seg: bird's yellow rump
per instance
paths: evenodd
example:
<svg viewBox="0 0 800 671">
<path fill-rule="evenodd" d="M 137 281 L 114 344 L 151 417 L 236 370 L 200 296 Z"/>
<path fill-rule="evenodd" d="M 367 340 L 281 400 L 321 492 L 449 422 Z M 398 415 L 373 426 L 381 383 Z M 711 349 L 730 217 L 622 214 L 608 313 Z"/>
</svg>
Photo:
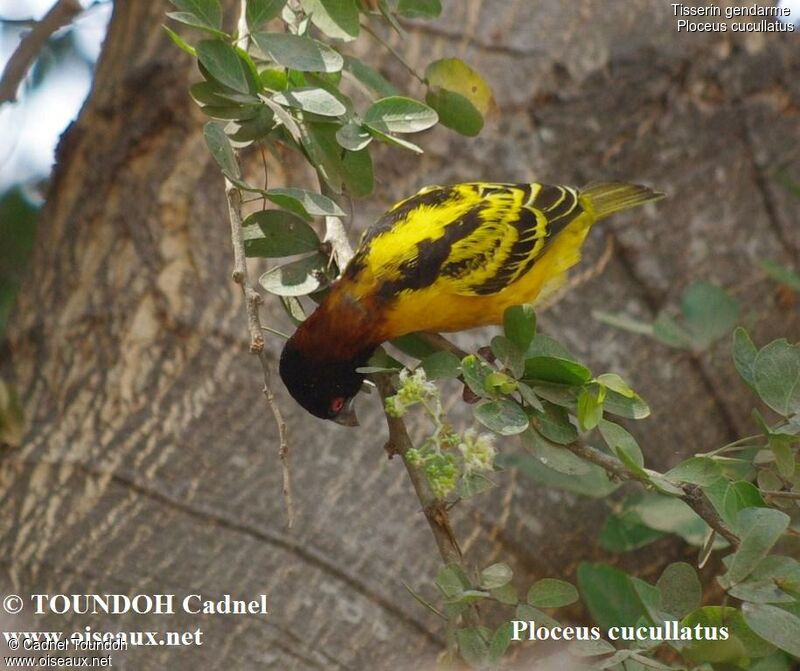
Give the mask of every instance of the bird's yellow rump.
<svg viewBox="0 0 800 671">
<path fill-rule="evenodd" d="M 507 307 L 532 302 L 561 285 L 569 269 L 579 261 L 581 248 L 591 225 L 613 213 L 659 199 L 664 195 L 643 186 L 618 182 L 597 183 L 582 189 L 536 183 L 518 184 L 474 182 L 447 186 L 429 186 L 391 208 L 365 233 L 351 262 L 315 311 L 288 341 L 281 358 L 281 375 L 294 397 L 314 415 L 331 418 L 341 414 L 343 402 L 356 394 L 364 377 L 356 372 L 380 343 L 416 331 L 455 331 L 501 322 Z"/>
</svg>

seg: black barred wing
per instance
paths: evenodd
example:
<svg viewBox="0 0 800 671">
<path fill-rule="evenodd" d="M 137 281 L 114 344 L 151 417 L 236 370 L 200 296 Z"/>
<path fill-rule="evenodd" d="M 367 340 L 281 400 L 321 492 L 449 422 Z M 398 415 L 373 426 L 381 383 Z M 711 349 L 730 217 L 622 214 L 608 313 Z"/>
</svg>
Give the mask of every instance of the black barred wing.
<svg viewBox="0 0 800 671">
<path fill-rule="evenodd" d="M 368 267 L 380 283 L 377 295 L 389 299 L 403 291 L 423 289 L 439 282 L 451 292 L 466 295 L 485 295 L 499 292 L 528 272 L 553 237 L 583 211 L 576 190 L 566 187 L 531 184 L 468 183 L 439 187 L 427 187 L 414 196 L 397 204 L 365 233 L 349 271 L 355 277 L 361 268 Z"/>
<path fill-rule="evenodd" d="M 482 201 L 477 207 L 482 224 L 474 233 L 453 244 L 450 255 L 441 268 L 442 277 L 450 279 L 457 293 L 465 295 L 486 295 L 500 292 L 529 272 L 546 247 L 549 241 L 583 212 L 576 190 L 567 187 L 533 184 L 529 185 L 483 185 Z"/>
</svg>

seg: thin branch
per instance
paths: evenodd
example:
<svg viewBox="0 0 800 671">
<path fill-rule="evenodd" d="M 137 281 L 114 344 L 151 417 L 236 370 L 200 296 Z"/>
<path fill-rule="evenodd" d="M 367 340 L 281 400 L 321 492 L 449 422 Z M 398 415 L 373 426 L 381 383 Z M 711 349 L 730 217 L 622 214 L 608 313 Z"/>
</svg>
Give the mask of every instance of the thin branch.
<svg viewBox="0 0 800 671">
<path fill-rule="evenodd" d="M 426 83 L 425 79 L 419 75 L 409 63 L 390 45 L 377 34 L 370 26 L 362 22 L 361 27 L 388 51 L 406 70 L 422 84 Z"/>
<path fill-rule="evenodd" d="M 727 526 L 711 505 L 699 486 L 685 483 L 682 487 L 684 494 L 680 498 L 688 505 L 713 529 L 728 541 L 734 549 L 740 545 L 740 538 Z M 645 476 L 640 476 L 630 471 L 617 459 L 593 447 L 581 442 L 575 442 L 564 446 L 578 456 L 601 467 L 616 478 L 622 480 L 632 480 L 650 484 Z"/>
<path fill-rule="evenodd" d="M 430 346 L 441 351 L 447 351 L 462 359 L 468 355 L 468 353 L 438 333 L 428 332 L 419 332 L 415 334 L 419 337 L 418 338 Z"/>
<path fill-rule="evenodd" d="M 390 457 L 397 454 L 401 457 L 435 539 L 442 559 L 447 564 L 454 563 L 463 566 L 463 556 L 451 526 L 445 503 L 435 496 L 424 472 L 409 462 L 406 457 L 407 451 L 414 447 L 402 418 L 394 417 L 387 413 L 386 418 L 389 431 L 389 440 L 386 447 Z M 395 393 L 387 374 L 375 374 L 371 376 L 383 400 Z"/>
<path fill-rule="evenodd" d="M 84 10 L 78 0 L 58 0 L 45 15 L 41 20 L 35 23 L 30 31 L 22 38 L 14 52 L 9 59 L 0 78 L 0 104 L 7 102 L 13 102 L 17 99 L 16 94 L 19 87 L 31 65 L 35 60 L 50 37 L 60 28 L 71 23 L 74 18 Z"/>
<path fill-rule="evenodd" d="M 241 190 L 226 178 L 225 185 L 231 229 L 232 244 L 234 253 L 234 267 L 232 273 L 233 280 L 241 287 L 246 307 L 250 337 L 250 352 L 258 355 L 262 369 L 264 381 L 263 392 L 277 425 L 279 438 L 279 456 L 281 461 L 283 480 L 283 495 L 287 512 L 287 527 L 293 527 L 294 513 L 289 465 L 289 454 L 286 424 L 272 391 L 270 383 L 271 374 L 270 365 L 264 346 L 263 328 L 260 321 L 259 306 L 262 301 L 261 296 L 249 285 L 243 237 L 241 207 L 242 199 Z"/>
<path fill-rule="evenodd" d="M 768 490 L 761 490 L 761 495 L 777 498 L 783 498 L 787 499 L 800 500 L 800 492 L 794 491 Z"/>
</svg>

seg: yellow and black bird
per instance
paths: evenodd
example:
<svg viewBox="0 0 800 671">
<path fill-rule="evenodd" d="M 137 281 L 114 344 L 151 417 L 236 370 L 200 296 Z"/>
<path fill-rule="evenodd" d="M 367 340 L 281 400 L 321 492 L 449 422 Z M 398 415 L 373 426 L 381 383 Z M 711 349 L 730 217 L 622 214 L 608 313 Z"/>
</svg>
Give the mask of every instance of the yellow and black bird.
<svg viewBox="0 0 800 671">
<path fill-rule="evenodd" d="M 660 199 L 664 195 L 643 186 L 618 182 L 596 183 L 583 189 L 535 183 L 517 184 L 475 182 L 445 186 L 429 186 L 389 209 L 363 236 L 355 255 L 312 315 L 302 323 L 283 348 L 279 372 L 291 395 L 311 414 L 347 425 L 357 424 L 351 404 L 365 377 L 355 369 L 364 366 L 379 344 L 415 331 L 452 332 L 501 322 L 506 307 L 532 302 L 564 283 L 567 270 L 578 262 L 582 245 L 593 223 L 619 211 Z"/>
</svg>

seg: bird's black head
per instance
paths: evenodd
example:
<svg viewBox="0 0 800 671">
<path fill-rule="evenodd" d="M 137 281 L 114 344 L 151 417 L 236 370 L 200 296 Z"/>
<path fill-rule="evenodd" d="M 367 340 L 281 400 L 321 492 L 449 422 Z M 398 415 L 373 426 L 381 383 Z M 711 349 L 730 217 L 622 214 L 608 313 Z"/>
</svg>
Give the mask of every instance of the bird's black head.
<svg viewBox="0 0 800 671">
<path fill-rule="evenodd" d="M 371 355 L 368 351 L 347 360 L 328 361 L 315 359 L 304 352 L 290 339 L 286 344 L 281 355 L 279 371 L 283 382 L 294 399 L 311 414 L 324 419 L 330 419 L 344 425 L 353 426 L 359 424 L 350 403 L 360 389 L 365 377 L 355 369 L 364 366 Z"/>
</svg>

